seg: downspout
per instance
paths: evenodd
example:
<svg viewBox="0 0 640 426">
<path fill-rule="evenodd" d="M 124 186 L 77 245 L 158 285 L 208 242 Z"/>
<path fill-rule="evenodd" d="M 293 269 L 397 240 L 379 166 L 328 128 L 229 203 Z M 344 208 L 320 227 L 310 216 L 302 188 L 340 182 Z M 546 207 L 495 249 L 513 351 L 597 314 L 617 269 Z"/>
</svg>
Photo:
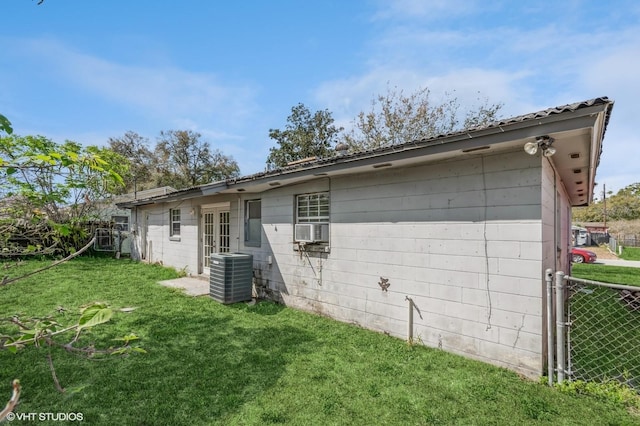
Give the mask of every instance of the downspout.
<svg viewBox="0 0 640 426">
<path fill-rule="evenodd" d="M 141 260 L 142 258 L 141 249 L 140 251 L 141 244 L 139 240 L 139 236 L 140 234 L 139 230 L 138 215 L 138 207 L 134 205 L 133 209 L 134 213 L 135 227 L 133 231 L 133 236 L 134 246 L 136 250 L 136 255 L 137 259 L 135 260 Z"/>
<path fill-rule="evenodd" d="M 557 379 L 557 383 L 561 384 L 564 380 L 565 376 L 565 368 L 566 364 L 565 351 L 565 328 L 564 293 L 565 289 L 564 280 L 564 273 L 558 270 L 555 274 L 555 291 L 556 301 L 555 305 L 556 311 L 556 343 Z"/>
<path fill-rule="evenodd" d="M 550 268 L 545 271 L 545 273 L 547 304 L 547 356 L 547 366 L 548 382 L 549 386 L 553 386 L 554 374 L 554 347 L 553 318 L 553 306 L 552 302 L 553 294 L 552 287 L 553 289 L 553 270 Z"/>
<path fill-rule="evenodd" d="M 558 212 L 557 205 L 558 201 L 557 182 L 557 177 L 555 169 L 548 156 L 546 158 L 553 172 L 553 198 L 554 202 L 553 205 L 553 209 L 554 227 L 553 225 L 554 234 L 553 239 L 554 243 L 554 247 L 553 251 L 554 255 L 554 266 L 555 270 L 559 270 L 558 259 Z"/>
<path fill-rule="evenodd" d="M 239 253 L 240 251 L 240 241 L 241 219 L 241 195 L 237 193 L 237 238 L 236 236 L 237 244 L 237 248 L 236 252 Z"/>
<path fill-rule="evenodd" d="M 553 371 L 554 353 L 553 334 L 554 330 L 553 315 L 553 299 L 551 283 L 547 281 L 547 330 L 548 335 L 547 343 L 548 347 L 547 349 L 548 363 L 549 385 L 553 384 L 554 369 Z M 557 177 L 555 169 L 552 164 L 549 157 L 546 157 L 547 161 L 553 172 L 553 217 L 554 221 L 553 232 L 553 271 L 549 269 L 544 273 L 548 274 L 557 271 L 559 267 L 558 262 L 558 217 L 557 200 L 558 196 L 557 189 Z M 557 362 L 562 362 L 558 352 Z M 561 303 L 558 298 L 556 296 L 556 304 Z M 548 280 L 550 277 L 545 276 L 545 279 Z M 556 328 L 556 333 L 559 331 Z M 558 371 L 558 378 L 560 374 Z M 558 350 L 556 346 L 556 351 Z"/>
</svg>

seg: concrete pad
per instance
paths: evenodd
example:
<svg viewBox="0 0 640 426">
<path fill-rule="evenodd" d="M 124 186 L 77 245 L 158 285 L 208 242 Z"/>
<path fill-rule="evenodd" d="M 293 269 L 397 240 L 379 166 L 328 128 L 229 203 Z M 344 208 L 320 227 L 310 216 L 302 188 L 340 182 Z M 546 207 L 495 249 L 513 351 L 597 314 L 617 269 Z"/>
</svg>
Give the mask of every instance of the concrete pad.
<svg viewBox="0 0 640 426">
<path fill-rule="evenodd" d="M 208 279 L 201 278 L 188 277 L 184 277 L 176 279 L 161 281 L 158 283 L 164 286 L 181 289 L 187 294 L 193 296 L 200 296 L 209 294 L 209 283 Z"/>
</svg>

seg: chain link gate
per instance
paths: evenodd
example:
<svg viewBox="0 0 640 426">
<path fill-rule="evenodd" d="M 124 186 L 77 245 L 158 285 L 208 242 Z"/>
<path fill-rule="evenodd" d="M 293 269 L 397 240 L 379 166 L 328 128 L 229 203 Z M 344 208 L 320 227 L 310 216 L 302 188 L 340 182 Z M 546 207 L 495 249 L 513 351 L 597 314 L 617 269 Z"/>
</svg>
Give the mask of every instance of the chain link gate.
<svg viewBox="0 0 640 426">
<path fill-rule="evenodd" d="M 547 296 L 551 294 L 550 287 L 551 281 L 555 281 L 555 354 L 556 364 L 555 370 L 558 382 L 565 380 L 597 381 L 601 382 L 612 380 L 625 384 L 640 392 L 640 287 L 605 283 L 571 277 L 559 271 L 555 273 L 555 280 L 551 270 L 547 270 Z M 554 352 L 550 347 L 549 354 L 549 372 L 554 372 L 553 363 Z M 549 308 L 547 313 L 550 320 L 547 324 L 553 324 L 554 309 Z M 549 344 L 553 347 L 553 327 L 549 327 Z M 554 379 L 550 374 L 549 383 Z"/>
</svg>

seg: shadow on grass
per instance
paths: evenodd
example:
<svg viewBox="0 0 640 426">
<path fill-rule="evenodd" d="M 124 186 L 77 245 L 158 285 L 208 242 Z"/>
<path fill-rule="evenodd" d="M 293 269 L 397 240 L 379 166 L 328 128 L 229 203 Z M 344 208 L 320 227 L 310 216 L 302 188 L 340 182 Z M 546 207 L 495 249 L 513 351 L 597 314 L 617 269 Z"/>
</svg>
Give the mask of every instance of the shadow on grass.
<svg viewBox="0 0 640 426">
<path fill-rule="evenodd" d="M 244 312 L 268 316 L 271 315 L 276 315 L 284 310 L 286 306 L 270 301 L 260 301 L 257 303 L 238 303 L 227 305 L 228 308 L 239 311 Z"/>
<path fill-rule="evenodd" d="M 306 344 L 314 339 L 304 330 L 290 325 L 270 324 L 258 328 L 242 324 L 240 316 L 232 315 L 220 316 L 219 312 L 196 311 L 203 306 L 194 306 L 193 313 L 169 308 L 164 312 L 141 315 L 130 326 L 144 335 L 143 345 L 148 354 L 100 363 L 90 362 L 83 370 L 89 377 L 79 375 L 72 364 L 67 364 L 68 355 L 61 354 L 58 375 L 66 381 L 84 386 L 81 395 L 85 421 L 93 423 L 107 423 L 110 417 L 129 424 L 187 424 L 194 419 L 208 419 L 212 422 L 224 422 L 224 418 L 259 396 L 276 383 L 287 368 L 287 360 L 291 355 L 307 353 Z M 58 402 L 54 405 L 68 405 L 67 410 L 77 409 L 73 399 Z M 21 410 L 38 410 L 38 405 L 30 406 L 26 402 Z M 266 305 L 265 311 L 276 308 Z"/>
<path fill-rule="evenodd" d="M 8 305 L 17 307 L 26 289 L 33 292 L 31 297 L 48 301 L 39 309 L 49 313 L 59 303 L 70 306 L 79 306 L 85 300 L 108 300 L 117 307 L 128 306 L 138 307 L 132 314 L 117 313 L 108 325 L 91 330 L 86 338 L 101 349 L 116 344 L 112 339 L 133 332 L 141 337 L 140 344 L 148 353 L 124 358 L 111 358 L 100 362 L 79 357 L 54 349 L 52 353 L 57 375 L 66 391 L 63 395 L 55 391 L 52 377 L 45 357 L 48 349 L 28 349 L 16 356 L 6 353 L 0 354 L 0 378 L 9 383 L 12 378 L 20 378 L 24 388 L 18 412 L 48 412 L 54 406 L 57 412 L 83 412 L 85 422 L 92 424 L 122 424 L 151 425 L 168 424 L 221 423 L 277 384 L 292 359 L 313 350 L 315 336 L 302 327 L 287 323 L 270 321 L 267 317 L 279 314 L 285 307 L 272 303 L 222 305 L 208 298 L 192 298 L 155 284 L 157 277 L 172 273 L 132 264 L 126 265 L 120 276 L 104 273 L 85 284 L 81 275 L 90 273 L 95 260 L 89 259 L 50 272 L 46 278 L 60 282 L 57 286 L 48 285 L 41 277 L 3 291 L 3 296 L 17 297 Z M 135 272 L 136 282 L 127 282 Z M 256 317 L 247 313 L 266 317 L 256 322 Z M 144 279 L 145 275 L 153 276 L 152 280 Z M 59 291 L 63 288 L 68 289 L 69 293 Z"/>
</svg>

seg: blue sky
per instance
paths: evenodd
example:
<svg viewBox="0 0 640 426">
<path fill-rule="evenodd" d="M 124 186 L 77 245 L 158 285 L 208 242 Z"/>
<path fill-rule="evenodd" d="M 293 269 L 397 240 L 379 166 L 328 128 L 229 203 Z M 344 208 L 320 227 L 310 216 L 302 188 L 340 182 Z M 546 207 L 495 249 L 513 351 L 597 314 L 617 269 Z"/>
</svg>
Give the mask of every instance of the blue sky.
<svg viewBox="0 0 640 426">
<path fill-rule="evenodd" d="M 312 110 L 329 109 L 338 124 L 347 127 L 360 110 L 369 110 L 371 99 L 391 86 L 409 93 L 427 86 L 436 100 L 449 91 L 464 105 L 474 105 L 479 97 L 504 104 L 502 116 L 512 116 L 605 95 L 616 100 L 596 180 L 614 191 L 640 180 L 638 123 L 640 91 L 640 3 L 636 1 L 586 1 L 572 0 L 527 2 L 515 1 L 411 0 L 236 1 L 186 0 L 47 0 L 39 7 L 34 0 L 3 0 L 0 9 L 0 111 L 11 120 L 16 134 L 42 134 L 60 142 L 69 139 L 86 144 L 104 145 L 109 137 L 117 137 L 132 129 L 154 143 L 161 130 L 189 129 L 200 132 L 211 145 L 237 160 L 244 175 L 263 170 L 268 152 L 275 142 L 268 138 L 269 128 L 283 128 L 292 106 L 302 102 Z"/>
</svg>

